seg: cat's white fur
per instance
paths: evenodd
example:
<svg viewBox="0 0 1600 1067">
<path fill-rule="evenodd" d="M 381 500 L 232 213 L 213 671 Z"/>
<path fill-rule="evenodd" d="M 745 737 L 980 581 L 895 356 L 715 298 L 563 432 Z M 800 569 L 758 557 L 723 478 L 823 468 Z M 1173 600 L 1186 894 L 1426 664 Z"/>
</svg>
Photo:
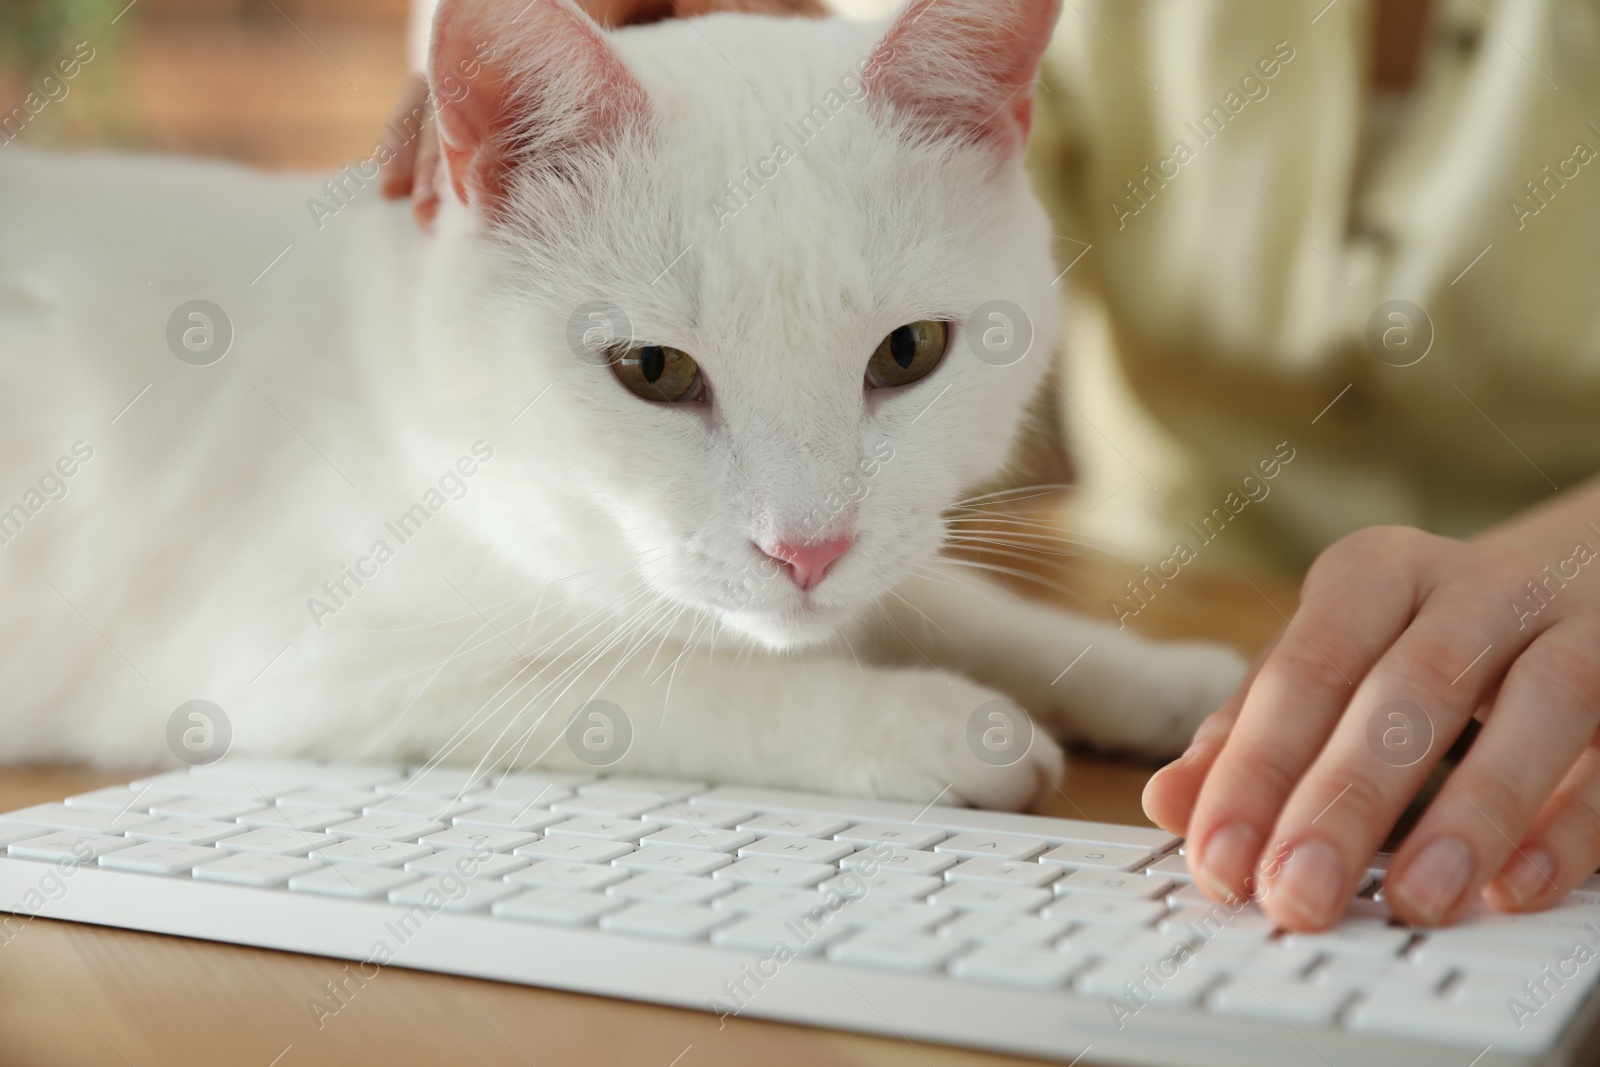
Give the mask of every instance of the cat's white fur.
<svg viewBox="0 0 1600 1067">
<path fill-rule="evenodd" d="M 236 753 L 584 768 L 562 738 L 573 709 L 596 696 L 622 707 L 636 736 L 618 771 L 1004 806 L 1022 805 L 1060 773 L 1060 750 L 1045 735 L 1011 768 L 979 761 L 965 740 L 973 709 L 1006 693 L 1052 736 L 1156 753 L 1173 752 L 1240 677 L 1239 658 L 1213 645 L 1162 645 L 1020 598 L 938 558 L 946 509 L 1002 470 L 1060 333 L 1046 222 L 1013 149 L 932 131 L 903 98 L 854 100 L 732 218 L 708 204 L 879 44 L 885 25 L 722 16 L 614 33 L 607 44 L 649 98 L 649 123 L 615 126 L 537 180 L 514 180 L 496 224 L 450 196 L 433 237 L 369 185 L 317 225 L 308 206 L 325 181 L 191 161 L 0 152 L 0 510 L 21 504 L 29 517 L 0 547 L 0 757 L 144 764 L 168 760 L 167 719 L 183 700 L 209 698 L 228 713 Z M 941 368 L 904 390 L 863 393 L 862 371 L 877 342 L 899 324 L 930 317 L 963 324 L 979 304 L 999 297 L 1024 307 L 1037 334 L 1030 356 L 1007 368 L 977 360 L 959 328 Z M 571 312 L 598 297 L 627 309 L 636 336 L 693 352 L 713 385 L 715 403 L 695 410 L 645 403 L 567 345 Z M 1003 92 L 937 59 L 964 44 L 956 15 L 1042 35 L 1039 0 L 938 0 L 900 37 L 898 52 L 922 50 L 914 78 L 1010 106 Z M 855 544 L 808 597 L 765 561 L 752 540 L 800 531 L 855 534 Z M 220 304 L 236 331 L 228 356 L 206 368 L 179 362 L 165 340 L 172 310 L 196 297 Z M 535 65 L 539 48 L 572 48 L 559 69 L 582 74 L 586 44 L 543 29 L 494 45 L 503 61 Z M 386 525 L 420 502 L 430 517 L 403 545 Z M 94 454 L 59 484 L 46 474 L 79 441 Z M 578 109 L 610 90 L 573 79 L 562 90 Z M 375 575 L 327 593 L 357 563 Z M 379 567 L 370 553 L 380 539 L 394 554 Z"/>
</svg>

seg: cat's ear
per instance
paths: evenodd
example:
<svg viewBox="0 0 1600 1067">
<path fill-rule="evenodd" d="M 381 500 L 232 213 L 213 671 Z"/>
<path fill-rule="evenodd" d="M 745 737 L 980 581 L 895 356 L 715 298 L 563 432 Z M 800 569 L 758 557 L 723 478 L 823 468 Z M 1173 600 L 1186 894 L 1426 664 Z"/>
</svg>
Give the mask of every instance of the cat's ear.
<svg viewBox="0 0 1600 1067">
<path fill-rule="evenodd" d="M 565 168 L 572 154 L 600 146 L 650 115 L 648 97 L 593 20 L 569 0 L 442 0 L 436 17 L 429 56 L 430 84 L 437 109 L 437 127 L 445 170 L 457 197 L 492 219 L 506 203 L 512 170 L 520 166 Z"/>
<path fill-rule="evenodd" d="M 957 138 L 983 144 L 1008 160 L 1021 153 L 1031 128 L 1033 96 L 1040 63 L 1062 8 L 1061 0 L 911 0 L 900 13 L 865 71 L 868 93 L 928 135 Z"/>
</svg>

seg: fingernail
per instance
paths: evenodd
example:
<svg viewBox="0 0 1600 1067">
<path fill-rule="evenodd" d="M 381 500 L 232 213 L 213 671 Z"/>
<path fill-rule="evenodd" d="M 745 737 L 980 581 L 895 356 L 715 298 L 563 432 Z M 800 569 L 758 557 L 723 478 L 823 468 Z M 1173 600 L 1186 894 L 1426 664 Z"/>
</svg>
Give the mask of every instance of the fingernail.
<svg viewBox="0 0 1600 1067">
<path fill-rule="evenodd" d="M 1498 880 L 1519 906 L 1539 897 L 1552 887 L 1557 864 L 1549 852 L 1541 848 L 1534 848 L 1522 852 L 1514 858 L 1506 873 Z"/>
<path fill-rule="evenodd" d="M 1285 902 L 1309 924 L 1318 927 L 1332 923 L 1346 902 L 1347 878 L 1342 856 L 1330 843 L 1311 837 L 1296 844 L 1282 866 L 1281 873 L 1272 886 L 1272 891 L 1281 894 Z"/>
<path fill-rule="evenodd" d="M 1449 912 L 1472 878 L 1475 862 L 1474 854 L 1464 841 L 1454 836 L 1443 836 L 1430 843 L 1406 869 L 1398 886 L 1394 887 L 1393 894 L 1421 916 L 1427 924 L 1436 924 Z"/>
<path fill-rule="evenodd" d="M 1253 827 L 1243 823 L 1232 823 L 1215 832 L 1206 843 L 1195 874 L 1213 894 L 1227 898 L 1238 896 L 1240 892 L 1237 887 L 1243 884 L 1255 865 L 1261 851 L 1261 837 Z"/>
</svg>

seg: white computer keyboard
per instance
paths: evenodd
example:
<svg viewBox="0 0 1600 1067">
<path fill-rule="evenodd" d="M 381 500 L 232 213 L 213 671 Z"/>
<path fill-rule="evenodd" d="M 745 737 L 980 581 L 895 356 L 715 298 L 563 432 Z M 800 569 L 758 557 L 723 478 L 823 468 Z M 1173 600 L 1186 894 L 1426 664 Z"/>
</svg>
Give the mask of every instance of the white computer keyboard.
<svg viewBox="0 0 1600 1067">
<path fill-rule="evenodd" d="M 1252 904 L 1238 909 L 1210 902 L 1191 885 L 1177 837 L 1147 828 L 681 782 L 550 774 L 474 775 L 471 771 L 233 760 L 0 814 L 0 910 L 360 960 L 365 967 L 410 967 L 1088 1063 L 1168 1065 L 1403 1064 L 1407 1067 L 1597 1063 L 1595 975 L 1600 974 L 1600 882 L 1574 893 L 1561 907 L 1533 916 L 1476 915 L 1451 930 L 1419 932 L 1389 922 L 1377 868 L 1339 928 L 1316 936 L 1278 934 Z"/>
</svg>

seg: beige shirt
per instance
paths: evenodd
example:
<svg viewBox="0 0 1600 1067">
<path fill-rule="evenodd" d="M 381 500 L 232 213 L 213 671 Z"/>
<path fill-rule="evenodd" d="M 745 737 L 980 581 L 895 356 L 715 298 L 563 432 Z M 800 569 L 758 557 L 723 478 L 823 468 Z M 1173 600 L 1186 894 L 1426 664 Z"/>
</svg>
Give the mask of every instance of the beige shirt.
<svg viewBox="0 0 1600 1067">
<path fill-rule="evenodd" d="M 1358 0 L 1070 0 L 1047 57 L 1031 165 L 1054 219 L 1069 323 L 1059 407 L 1083 489 L 1069 522 L 1093 542 L 1140 564 L 1169 560 L 1181 541 L 1205 564 L 1303 568 L 1326 544 L 1366 524 L 1402 523 L 1467 536 L 1600 469 L 1600 6 L 1590 0 L 1437 0 L 1418 85 L 1405 101 L 1372 98 L 1366 73 L 1370 4 Z"/>
</svg>

